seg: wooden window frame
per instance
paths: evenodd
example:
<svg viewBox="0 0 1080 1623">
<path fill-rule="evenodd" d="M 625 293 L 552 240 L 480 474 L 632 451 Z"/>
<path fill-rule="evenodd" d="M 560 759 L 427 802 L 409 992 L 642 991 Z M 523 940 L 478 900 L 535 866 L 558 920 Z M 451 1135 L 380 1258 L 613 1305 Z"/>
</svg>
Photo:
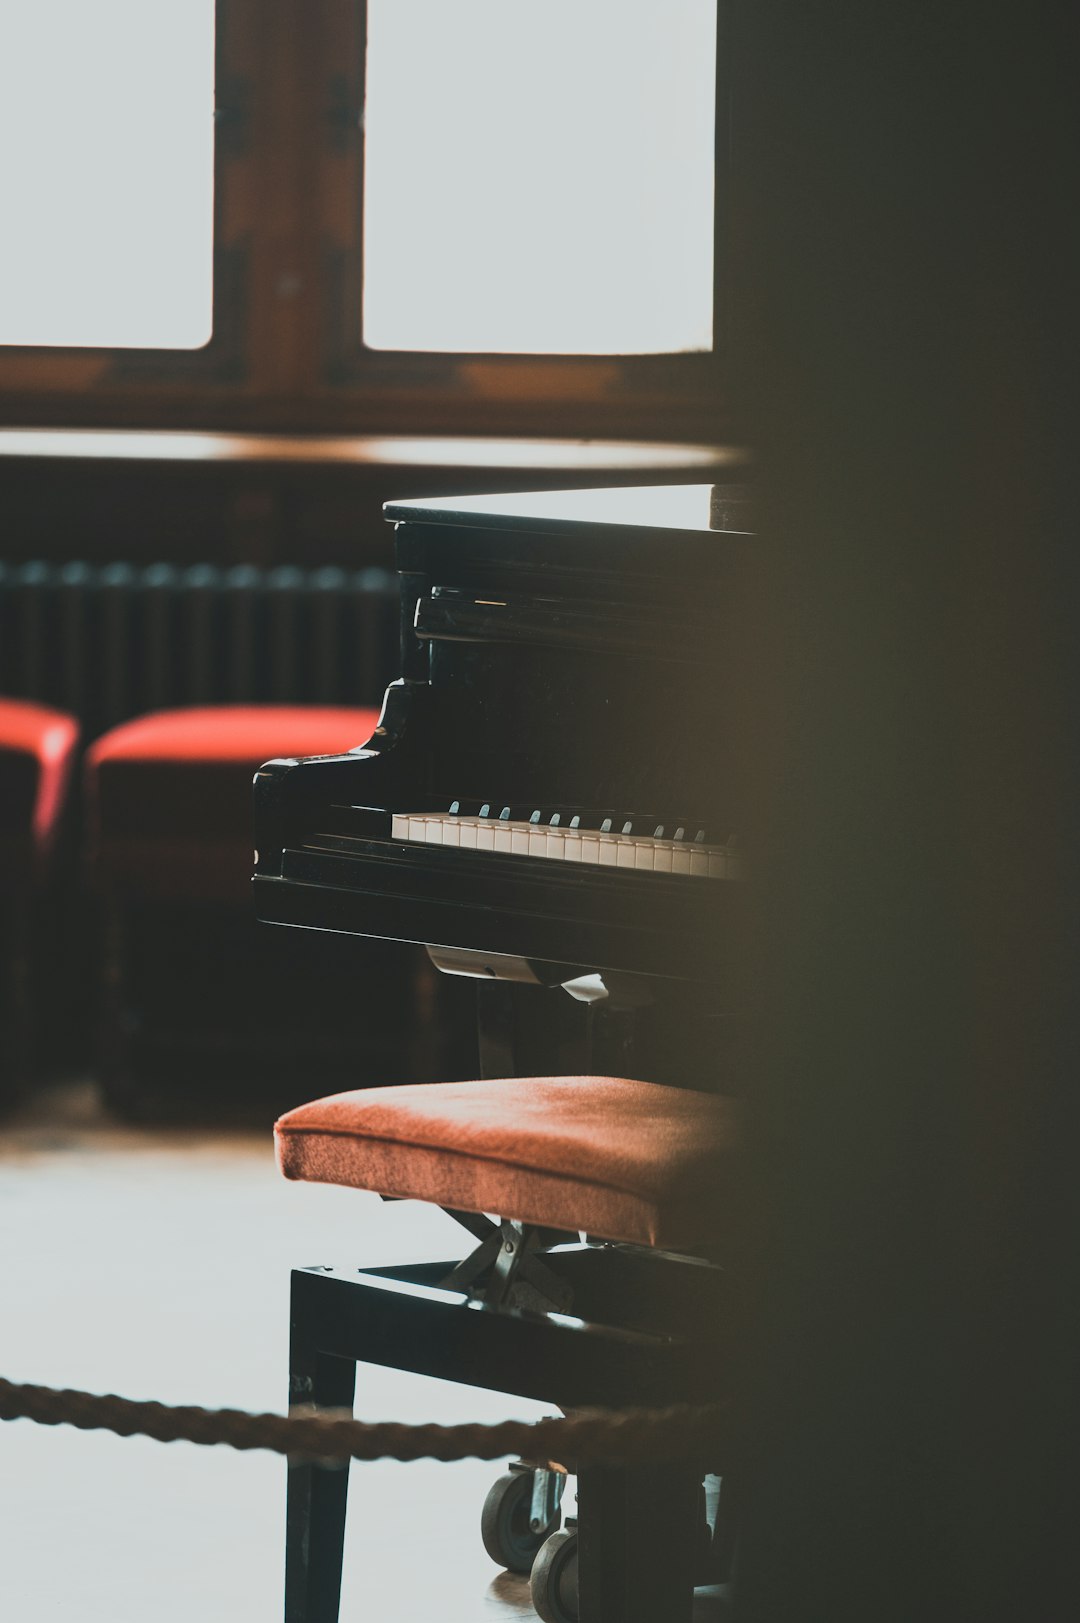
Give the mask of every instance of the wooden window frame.
<svg viewBox="0 0 1080 1623">
<path fill-rule="evenodd" d="M 732 0 L 718 0 L 714 345 L 711 353 L 628 357 L 431 354 L 367 350 L 361 335 L 363 132 L 366 0 L 217 0 L 214 286 L 214 336 L 200 351 L 0 348 L 0 419 L 6 423 L 237 428 L 284 431 L 711 438 L 717 433 L 730 315 L 727 227 L 730 168 Z"/>
</svg>

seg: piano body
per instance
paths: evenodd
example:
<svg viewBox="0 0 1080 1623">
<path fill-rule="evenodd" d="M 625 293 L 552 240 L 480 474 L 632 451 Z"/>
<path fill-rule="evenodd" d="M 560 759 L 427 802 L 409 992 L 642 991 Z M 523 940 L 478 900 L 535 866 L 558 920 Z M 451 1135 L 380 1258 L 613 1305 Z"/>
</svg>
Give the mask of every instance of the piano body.
<svg viewBox="0 0 1080 1623">
<path fill-rule="evenodd" d="M 268 762 L 255 778 L 255 906 L 262 921 L 424 944 L 439 969 L 476 977 L 481 995 L 481 1065 L 485 1075 L 593 1069 L 674 1081 L 693 1072 L 696 1030 L 715 1059 L 718 1019 L 736 1013 L 747 886 L 724 763 L 728 748 L 722 658 L 735 572 L 749 540 L 747 494 L 741 487 L 676 485 L 388 503 L 401 579 L 401 677 L 388 688 L 378 730 L 367 745 L 343 756 Z"/>
</svg>

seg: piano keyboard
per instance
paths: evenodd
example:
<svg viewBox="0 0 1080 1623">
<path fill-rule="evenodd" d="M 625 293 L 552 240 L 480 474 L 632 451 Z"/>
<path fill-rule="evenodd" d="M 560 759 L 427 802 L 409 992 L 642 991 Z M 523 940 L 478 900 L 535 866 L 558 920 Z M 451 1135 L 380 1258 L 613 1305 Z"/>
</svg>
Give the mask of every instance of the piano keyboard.
<svg viewBox="0 0 1080 1623">
<path fill-rule="evenodd" d="M 556 812 L 544 823 L 538 810 L 528 820 L 512 819 L 507 808 L 495 815 L 485 806 L 478 817 L 460 813 L 456 801 L 447 813 L 393 813 L 392 836 L 395 840 L 628 870 L 702 878 L 736 880 L 742 878 L 742 858 L 736 840 L 720 844 L 707 842 L 704 830 L 658 824 L 654 820 L 602 818 L 597 826 L 585 826 L 580 815 L 572 816 L 564 823 Z"/>
</svg>

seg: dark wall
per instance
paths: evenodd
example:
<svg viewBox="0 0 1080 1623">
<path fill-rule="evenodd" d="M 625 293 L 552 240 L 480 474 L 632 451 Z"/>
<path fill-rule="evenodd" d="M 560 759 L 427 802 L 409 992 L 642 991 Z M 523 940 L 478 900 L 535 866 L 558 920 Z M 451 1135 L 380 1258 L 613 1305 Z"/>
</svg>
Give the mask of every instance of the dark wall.
<svg viewBox="0 0 1080 1623">
<path fill-rule="evenodd" d="M 659 466 L 646 447 L 603 455 L 556 445 L 541 464 L 515 456 L 512 442 L 497 442 L 455 461 L 431 441 L 430 459 L 401 463 L 345 453 L 302 461 L 274 461 L 271 442 L 249 436 L 250 456 L 171 458 L 102 459 L 60 454 L 43 457 L 0 454 L 0 556 L 7 558 L 204 561 L 219 563 L 392 565 L 392 532 L 381 516 L 384 501 L 415 496 L 594 485 L 739 478 L 720 450 L 712 462 L 707 451 Z"/>
</svg>

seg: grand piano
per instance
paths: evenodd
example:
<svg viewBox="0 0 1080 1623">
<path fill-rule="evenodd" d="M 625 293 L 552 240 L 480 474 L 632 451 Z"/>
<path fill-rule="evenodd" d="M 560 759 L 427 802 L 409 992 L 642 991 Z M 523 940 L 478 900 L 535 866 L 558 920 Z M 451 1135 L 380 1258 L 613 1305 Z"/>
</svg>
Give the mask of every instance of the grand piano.
<svg viewBox="0 0 1080 1623">
<path fill-rule="evenodd" d="M 260 920 L 422 944 L 439 970 L 475 978 L 481 994 L 481 1064 L 486 1074 L 589 1067 L 680 1081 L 700 1046 L 687 1033 L 707 1032 L 702 1052 L 717 1055 L 717 1023 L 741 1012 L 747 885 L 729 757 L 729 682 L 724 663 L 741 562 L 752 543 L 746 487 L 678 485 L 392 502 L 401 586 L 401 676 L 388 687 L 375 737 L 346 755 L 268 762 L 255 777 L 255 907 Z M 548 998 L 522 997 L 524 987 L 548 989 Z"/>
</svg>

